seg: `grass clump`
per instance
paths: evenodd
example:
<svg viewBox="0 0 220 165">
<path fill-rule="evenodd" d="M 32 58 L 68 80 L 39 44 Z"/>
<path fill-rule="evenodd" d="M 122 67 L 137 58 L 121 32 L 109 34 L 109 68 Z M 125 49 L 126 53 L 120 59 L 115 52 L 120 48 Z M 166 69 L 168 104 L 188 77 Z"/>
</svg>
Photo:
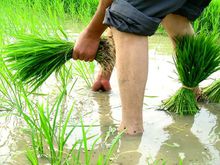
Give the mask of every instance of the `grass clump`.
<svg viewBox="0 0 220 165">
<path fill-rule="evenodd" d="M 86 24 L 90 21 L 96 10 L 98 6 L 99 1 L 97 0 L 68 0 L 64 1 L 64 7 L 65 13 L 75 19 L 84 24 Z"/>
<path fill-rule="evenodd" d="M 44 103 L 35 103 L 31 101 L 24 91 L 23 96 L 26 102 L 28 112 L 21 109 L 19 111 L 28 128 L 26 132 L 29 132 L 31 137 L 31 147 L 27 151 L 27 158 L 31 164 L 40 164 L 41 160 L 45 160 L 52 165 L 69 164 L 75 164 L 79 165 L 83 164 L 90 165 L 92 161 L 92 156 L 98 141 L 102 137 L 96 135 L 92 135 L 88 138 L 88 133 L 92 126 L 86 129 L 81 118 L 80 123 L 82 139 L 76 139 L 68 150 L 66 147 L 68 140 L 74 137 L 74 134 L 80 133 L 76 129 L 78 126 L 79 121 L 75 121 L 74 126 L 69 126 L 69 123 L 73 114 L 74 106 L 75 104 L 73 103 L 69 110 L 65 108 L 66 102 L 66 98 L 65 91 L 61 91 L 61 92 L 55 100 L 55 101 L 51 106 L 48 99 L 46 104 Z M 120 138 L 123 135 L 120 132 L 112 141 L 111 145 L 105 156 L 103 154 L 99 154 L 97 160 L 97 164 L 103 165 L 103 164 L 107 165 L 113 153 L 113 151 Z M 93 141 L 92 145 L 90 148 L 87 142 L 92 139 Z M 83 155 L 83 160 L 80 159 Z"/>
<path fill-rule="evenodd" d="M 213 73 L 220 69 L 220 48 L 218 44 L 216 44 L 216 37 L 212 36 L 206 36 L 205 34 L 201 34 L 196 36 L 188 36 L 176 37 L 176 54 L 174 57 L 174 61 L 177 72 L 178 72 L 179 80 L 182 84 L 182 87 L 176 92 L 174 96 L 171 97 L 163 103 L 163 109 L 183 115 L 192 115 L 198 112 L 199 109 L 197 103 L 195 91 L 196 91 L 200 83 L 208 77 Z"/>
<path fill-rule="evenodd" d="M 204 88 L 203 92 L 203 96 L 210 102 L 215 103 L 220 103 L 220 79 L 219 79 L 215 81 L 211 84 L 211 85 L 205 88 Z"/>
<path fill-rule="evenodd" d="M 213 33 L 220 34 L 220 23 L 219 25 L 220 19 L 220 1 L 218 0 L 212 0 L 212 1 L 209 5 L 204 11 L 200 17 L 193 23 L 194 28 L 196 32 L 211 33 Z"/>
<path fill-rule="evenodd" d="M 54 38 L 51 37 L 44 39 L 43 38 L 31 35 L 24 35 L 26 36 L 21 36 L 16 39 L 16 42 L 5 46 L 4 51 L 3 49 L 4 58 L 8 64 L 9 68 L 15 70 L 16 74 L 16 78 L 20 79 L 22 81 L 26 84 L 30 84 L 33 88 L 33 91 L 39 87 L 54 71 L 58 71 L 64 64 L 72 58 L 72 54 L 74 43 L 69 41 L 54 37 Z M 100 64 L 104 71 L 108 71 L 112 69 L 115 63 L 114 50 L 112 43 L 108 39 L 102 38 L 100 44 L 95 60 Z"/>
<path fill-rule="evenodd" d="M 22 95 L 21 92 L 20 87 L 17 83 L 17 82 L 13 77 L 13 75 L 9 69 L 8 69 L 3 60 L 1 56 L 0 59 L 0 111 L 11 111 L 14 109 L 20 109 L 23 105 L 24 101 L 21 96 Z M 26 88 L 25 86 L 24 88 Z"/>
</svg>

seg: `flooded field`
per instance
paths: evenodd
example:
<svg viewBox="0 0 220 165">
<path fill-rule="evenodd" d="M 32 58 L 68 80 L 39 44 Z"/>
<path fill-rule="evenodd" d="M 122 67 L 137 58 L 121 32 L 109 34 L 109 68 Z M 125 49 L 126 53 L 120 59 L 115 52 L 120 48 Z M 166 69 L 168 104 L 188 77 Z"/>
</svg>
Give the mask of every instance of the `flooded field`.
<svg viewBox="0 0 220 165">
<path fill-rule="evenodd" d="M 112 156 L 110 165 L 130 165 L 163 164 L 172 165 L 179 164 L 183 159 L 183 164 L 190 165 L 218 165 L 220 161 L 220 104 L 210 104 L 200 103 L 200 112 L 194 116 L 180 116 L 168 113 L 160 110 L 161 101 L 167 98 L 175 92 L 180 86 L 177 79 L 172 62 L 172 47 L 170 41 L 165 37 L 155 36 L 150 38 L 149 63 L 149 74 L 144 103 L 144 131 L 143 135 L 135 136 L 130 136 L 124 135 L 120 140 Z M 68 94 L 67 103 L 75 102 L 75 109 L 68 124 L 68 129 L 71 129 L 74 123 L 82 116 L 85 127 L 90 129 L 88 136 L 98 135 L 104 135 L 97 142 L 94 151 L 93 158 L 96 159 L 98 153 L 103 152 L 108 149 L 110 141 L 114 138 L 117 133 L 116 129 L 119 124 L 121 117 L 121 107 L 116 76 L 115 71 L 111 78 L 112 91 L 107 93 L 97 92 L 93 92 L 89 89 L 84 87 L 83 81 L 79 80 L 71 93 Z M 6 115 L 6 112 L 0 112 L 0 164 L 5 165 L 22 165 L 29 164 L 25 155 L 26 148 L 31 142 L 29 138 L 24 134 L 23 125 L 19 118 L 12 115 Z M 79 124 L 72 136 L 68 141 L 67 149 L 73 144 L 76 139 L 82 138 L 81 127 Z M 47 85 L 47 89 L 57 91 L 56 87 L 52 83 Z M 91 138 L 88 142 L 90 149 L 95 139 Z M 211 82 L 211 79 L 202 83 L 202 86 L 205 86 Z M 212 76 L 215 78 L 220 77 L 219 73 Z M 46 160 L 42 160 L 41 164 L 48 164 Z"/>
</svg>

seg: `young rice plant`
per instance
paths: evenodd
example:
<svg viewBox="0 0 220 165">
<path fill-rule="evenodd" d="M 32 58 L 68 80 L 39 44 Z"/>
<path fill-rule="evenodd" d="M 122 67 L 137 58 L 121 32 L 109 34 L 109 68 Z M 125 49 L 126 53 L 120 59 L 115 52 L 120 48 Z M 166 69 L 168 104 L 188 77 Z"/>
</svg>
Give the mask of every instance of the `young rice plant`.
<svg viewBox="0 0 220 165">
<path fill-rule="evenodd" d="M 175 66 L 179 77 L 179 81 L 182 83 L 182 87 L 176 92 L 174 96 L 171 97 L 163 103 L 163 108 L 168 111 L 175 112 L 182 115 L 192 115 L 198 112 L 199 109 L 197 103 L 195 91 L 199 86 L 199 83 L 206 79 L 213 73 L 220 69 L 220 46 L 216 42 L 216 36 L 208 36 L 205 34 L 201 34 L 196 36 L 184 36 L 176 38 L 176 54 L 173 59 L 174 59 Z"/>
<path fill-rule="evenodd" d="M 219 79 L 215 81 L 211 84 L 211 85 L 205 88 L 204 87 L 203 94 L 205 98 L 206 99 L 210 102 L 215 103 L 220 103 L 220 79 Z"/>
<path fill-rule="evenodd" d="M 3 52 L 4 58 L 10 69 L 15 70 L 16 74 L 15 73 L 16 78 L 17 78 L 26 84 L 30 84 L 33 89 L 32 91 L 36 90 L 54 71 L 58 71 L 66 62 L 72 58 L 72 54 L 74 43 L 58 38 L 49 37 L 45 39 L 36 36 L 30 35 L 24 35 L 26 36 L 21 36 L 16 39 L 16 42 L 5 46 Z M 101 39 L 99 48 L 96 55 L 95 60 L 100 64 L 104 71 L 112 70 L 114 66 L 115 61 L 114 52 L 114 48 L 111 42 L 106 38 Z"/>
</svg>

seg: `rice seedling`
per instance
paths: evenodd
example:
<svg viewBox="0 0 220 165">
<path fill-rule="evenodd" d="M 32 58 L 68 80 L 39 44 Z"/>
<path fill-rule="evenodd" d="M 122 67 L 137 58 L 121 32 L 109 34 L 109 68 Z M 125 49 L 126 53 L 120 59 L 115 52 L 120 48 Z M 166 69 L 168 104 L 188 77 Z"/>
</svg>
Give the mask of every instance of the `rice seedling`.
<svg viewBox="0 0 220 165">
<path fill-rule="evenodd" d="M 77 76 L 83 79 L 85 82 L 87 86 L 87 87 L 91 87 L 94 80 L 94 75 L 93 77 L 95 70 L 95 63 L 91 62 L 93 63 L 88 63 L 81 61 L 74 61 L 73 65 L 74 67 L 74 71 L 76 72 L 73 72 L 74 76 Z"/>
<path fill-rule="evenodd" d="M 92 126 L 86 130 L 85 129 L 82 119 L 80 120 L 81 122 L 82 139 L 77 139 L 69 150 L 65 149 L 65 146 L 68 140 L 73 134 L 77 124 L 68 131 L 68 124 L 72 113 L 74 108 L 74 102 L 70 109 L 65 116 L 65 111 L 63 107 L 65 100 L 65 90 L 56 98 L 54 105 L 49 105 L 49 100 L 46 105 L 38 103 L 34 107 L 34 104 L 28 97 L 24 92 L 23 96 L 27 105 L 28 113 L 20 109 L 20 112 L 22 117 L 28 126 L 31 132 L 32 145 L 32 149 L 27 149 L 27 157 L 31 164 L 39 164 L 39 158 L 46 158 L 50 164 L 83 164 L 90 165 L 92 156 L 95 146 L 97 142 L 101 137 L 96 135 L 91 136 L 88 138 L 87 134 Z M 99 164 L 105 164 L 107 165 L 113 152 L 113 150 L 123 133 L 119 133 L 112 142 L 112 144 L 106 155 L 99 155 L 99 158 L 102 157 L 102 159 L 97 161 L 102 163 Z M 95 138 L 90 150 L 88 147 L 88 140 Z M 84 152 L 84 160 L 80 160 L 82 149 Z"/>
<path fill-rule="evenodd" d="M 212 0 L 212 1 L 209 5 L 204 11 L 200 17 L 193 23 L 194 28 L 196 32 L 207 33 L 213 33 L 220 34 L 220 23 L 219 25 L 220 19 L 220 4 L 219 0 Z"/>
<path fill-rule="evenodd" d="M 92 126 L 86 130 L 85 129 L 84 125 L 81 119 L 81 127 L 82 135 L 83 137 L 82 142 L 79 149 L 78 150 L 77 155 L 74 155 L 73 153 L 73 158 L 74 164 L 82 164 L 89 165 L 91 164 L 91 160 L 94 150 L 96 144 L 102 137 L 103 136 L 99 136 L 96 138 L 91 146 L 91 149 L 88 149 L 88 141 L 87 134 Z M 124 132 L 122 132 L 115 136 L 111 143 L 110 147 L 105 154 L 102 153 L 98 155 L 97 163 L 95 164 L 100 165 L 108 165 L 111 157 L 115 148 Z M 82 147 L 84 148 L 84 163 L 80 162 L 79 157 L 80 156 Z M 95 138 L 95 135 L 94 136 Z"/>
<path fill-rule="evenodd" d="M 77 10 L 77 12 L 84 11 L 85 13 L 81 13 L 82 18 L 86 13 L 87 9 L 90 10 L 92 6 L 94 12 L 96 7 L 94 1 L 83 1 L 85 2 L 80 1 L 70 0 L 66 1 L 54 0 L 53 1 L 47 0 L 46 1 L 38 0 L 34 1 L 30 0 L 21 0 L 15 1 L 11 0 L 7 1 L 3 0 L 0 3 L 0 19 L 1 23 L 0 34 L 2 38 L 1 42 L 10 43 L 12 39 L 18 35 L 23 34 L 29 34 L 41 36 L 42 38 L 46 38 L 49 36 L 55 36 L 59 38 L 63 36 L 62 38 L 67 38 L 64 32 L 64 28 L 72 29 L 72 26 L 76 26 L 76 20 L 79 14 L 74 17 L 70 18 L 69 15 L 73 12 Z M 86 83 L 88 87 L 90 87 L 93 79 L 92 74 L 94 74 L 94 69 L 95 63 L 91 63 L 87 64 L 82 62 L 73 62 L 75 69 L 74 74 L 83 79 Z M 71 26 L 66 26 L 67 22 L 71 20 Z M 74 8 L 71 8 L 71 5 L 74 5 Z M 68 11 L 67 13 L 66 8 L 69 8 Z M 70 9 L 75 10 L 70 12 Z"/>
<path fill-rule="evenodd" d="M 71 65 L 67 65 L 69 64 L 62 66 L 59 72 L 57 72 L 56 77 L 56 78 L 60 84 L 58 84 L 58 87 L 60 91 L 61 93 L 61 91 L 65 91 L 66 95 L 68 93 L 71 93 L 72 90 L 75 85 L 75 84 L 77 81 L 77 79 L 74 80 L 72 70 L 73 70 L 73 66 Z M 75 83 L 70 83 L 73 81 Z"/>
<path fill-rule="evenodd" d="M 64 112 L 62 108 L 63 100 L 65 93 L 63 92 L 59 95 L 55 102 L 50 109 L 49 102 L 47 102 L 47 105 L 37 103 L 36 106 L 31 102 L 24 91 L 23 95 L 27 105 L 28 109 L 28 114 L 21 110 L 21 115 L 31 130 L 32 146 L 33 149 L 28 152 L 27 155 L 28 158 L 34 165 L 37 161 L 38 156 L 42 157 L 46 157 L 51 164 L 60 164 L 63 160 L 64 151 L 64 147 L 68 139 L 72 133 L 75 128 L 74 127 L 67 132 L 67 126 L 70 119 L 70 114 L 71 116 L 73 109 L 73 105 L 64 119 Z M 49 156 L 47 153 L 47 146 L 49 150 Z M 70 158 L 65 158 L 68 159 Z"/>
<path fill-rule="evenodd" d="M 111 157 L 113 153 L 115 148 L 122 136 L 124 132 L 119 133 L 114 139 L 113 139 L 110 147 L 109 150 L 108 150 L 106 155 L 101 154 L 101 156 L 100 154 L 97 162 L 97 165 L 108 165 Z"/>
<path fill-rule="evenodd" d="M 78 148 L 78 146 L 84 147 L 86 153 L 85 158 L 87 160 L 87 164 L 90 164 L 91 156 L 95 145 L 97 141 L 101 137 L 97 137 L 94 142 L 92 149 L 86 148 L 88 139 L 87 136 L 88 129 L 86 132 L 81 120 L 81 124 L 83 135 L 83 139 L 76 140 L 71 149 L 69 150 L 65 149 L 65 145 L 67 141 L 73 133 L 75 126 L 74 126 L 67 132 L 67 128 L 69 120 L 74 108 L 74 104 L 66 114 L 64 111 L 64 107 L 66 95 L 67 92 L 65 88 L 51 106 L 49 99 L 46 103 L 33 102 L 27 94 L 26 88 L 25 90 L 22 85 L 18 86 L 17 81 L 13 82 L 16 84 L 10 84 L 12 78 L 13 81 L 13 77 L 12 73 L 11 76 L 4 79 L 13 87 L 12 91 L 14 94 L 14 87 L 16 87 L 15 93 L 16 91 L 19 96 L 15 95 L 16 99 L 15 103 L 10 100 L 9 99 L 9 103 L 12 102 L 13 108 L 17 110 L 18 114 L 26 123 L 29 128 L 32 142 L 32 149 L 27 149 L 27 158 L 30 162 L 30 163 L 35 165 L 39 164 L 39 158 L 43 158 L 48 160 L 52 164 L 72 164 L 72 162 L 79 162 L 76 164 L 82 164 L 80 159 L 81 149 Z M 103 156 L 102 162 L 108 162 L 107 158 L 109 158 L 112 152 L 108 152 L 108 156 Z M 64 75 L 68 75 L 69 68 L 65 71 Z M 67 84 L 66 76 L 62 78 L 64 78 L 64 84 Z M 79 154 L 75 156 L 75 150 L 79 150 Z M 118 141 L 121 135 L 121 134 L 116 137 L 117 141 Z M 115 148 L 115 143 L 113 143 L 111 149 L 112 151 L 114 146 Z M 1 74 L 8 72 L 0 72 Z M 8 87 L 5 87 L 5 92 Z M 10 85 L 8 89 L 11 89 Z M 75 83 L 73 81 L 73 86 Z M 62 90 L 62 88 L 59 89 Z"/>
<path fill-rule="evenodd" d="M 174 96 L 171 97 L 163 103 L 162 108 L 168 111 L 175 112 L 182 115 L 192 115 L 198 112 L 199 109 L 197 103 L 196 96 L 194 92 L 198 88 L 199 84 L 213 73 L 220 69 L 220 48 L 216 41 L 216 37 L 212 36 L 206 36 L 205 34 L 201 34 L 196 36 L 189 36 L 177 37 L 176 40 L 177 45 L 176 48 L 176 54 L 174 57 L 174 61 L 177 72 L 178 72 L 179 80 L 182 84 L 182 87 L 176 92 Z"/>
<path fill-rule="evenodd" d="M 57 30 L 62 27 L 64 19 L 64 14 L 65 13 L 60 10 L 61 6 L 57 4 L 56 8 L 52 7 L 51 4 L 47 3 L 43 3 L 43 1 L 37 0 L 34 4 L 31 5 L 29 1 L 24 0 L 12 1 L 14 0 L 5 1 L 7 0 L 3 0 L 1 1 L 0 2 L 0 19 L 1 21 L 2 31 L 7 37 L 25 33 L 38 34 L 44 35 L 47 34 L 56 33 Z"/>
<path fill-rule="evenodd" d="M 64 8 L 67 14 L 69 15 L 76 20 L 77 20 L 82 23 L 87 24 L 90 20 L 95 12 L 98 5 L 99 0 L 69 0 L 64 2 Z"/>
<path fill-rule="evenodd" d="M 62 163 L 71 164 L 73 156 L 73 150 L 77 149 L 79 145 L 85 148 L 84 144 L 88 139 L 86 136 L 87 131 L 85 131 L 85 135 L 83 140 L 77 140 L 70 151 L 66 151 L 64 147 L 68 135 L 69 131 L 65 132 L 68 115 L 71 114 L 70 110 L 67 116 L 61 113 L 63 109 L 63 104 L 61 101 L 67 93 L 67 85 L 72 73 L 72 66 L 68 64 L 68 67 L 62 66 L 57 76 L 61 83 L 61 88 L 59 88 L 62 93 L 56 100 L 52 107 L 50 107 L 49 102 L 45 103 L 36 103 L 31 101 L 29 97 L 28 88 L 24 87 L 14 76 L 14 72 L 6 66 L 1 55 L 1 63 L 3 63 L 5 67 L 1 64 L 0 72 L 1 76 L 1 89 L 2 95 L 0 104 L 5 107 L 4 109 L 12 110 L 16 109 L 27 124 L 29 126 L 32 140 L 32 149 L 27 151 L 27 157 L 32 164 L 39 164 L 39 156 L 47 159 L 52 164 L 60 164 L 62 158 Z M 1 35 L 1 45 L 11 42 L 15 36 L 22 34 L 31 34 L 46 38 L 50 35 L 55 36 L 60 40 L 60 34 L 66 38 L 63 32 L 63 26 L 66 16 L 63 10 L 63 1 L 57 0 L 52 1 L 48 0 L 44 1 L 40 0 L 20 0 L 16 1 L 10 0 L 2 0 L 0 3 L 0 13 L 1 27 L 0 31 Z M 94 70 L 94 64 L 90 64 L 88 69 L 89 71 Z M 69 48 L 70 44 L 67 41 L 62 43 L 68 45 L 64 48 Z M 102 161 L 108 161 L 104 155 Z M 87 156 L 92 156 L 87 149 Z M 105 45 L 105 40 L 100 42 Z M 90 158 L 86 158 L 87 162 L 89 162 Z M 70 46 L 73 47 L 73 42 Z M 82 161 L 78 160 L 79 164 Z M 66 61 L 65 53 L 64 57 Z M 102 60 L 99 57 L 98 60 Z M 86 69 L 84 72 L 88 72 Z M 28 109 L 28 112 L 24 111 Z M 61 124 L 61 118 L 63 119 Z"/>
<path fill-rule="evenodd" d="M 11 111 L 14 109 L 20 109 L 23 105 L 24 100 L 22 99 L 20 89 L 20 85 L 19 87 L 16 81 L 13 77 L 13 75 L 9 69 L 8 69 L 3 60 L 1 56 L 0 58 L 0 106 L 1 110 Z"/>
<path fill-rule="evenodd" d="M 51 38 L 43 39 L 39 37 L 31 35 L 27 35 L 25 36 L 21 36 L 17 38 L 16 42 L 8 45 L 3 49 L 4 58 L 7 63 L 9 68 L 16 71 L 16 77 L 26 84 L 30 84 L 33 89 L 32 91 L 36 90 L 54 71 L 58 71 L 66 62 L 72 58 L 72 52 L 74 43 L 58 38 Z M 111 69 L 114 65 L 114 48 L 108 40 L 103 38 L 100 42 L 100 46 L 95 59 L 101 66 L 103 70 L 107 71 Z"/>
<path fill-rule="evenodd" d="M 38 162 L 37 156 L 35 152 L 31 150 L 27 150 L 27 158 L 29 161 L 30 163 L 31 161 L 31 165 L 38 165 L 39 164 L 39 160 Z"/>
<path fill-rule="evenodd" d="M 215 81 L 211 84 L 211 85 L 203 89 L 203 98 L 204 96 L 206 100 L 207 99 L 209 102 L 216 103 L 220 103 L 220 79 L 219 79 Z"/>
<path fill-rule="evenodd" d="M 57 30 L 64 27 L 67 21 L 71 22 L 71 26 L 67 28 L 71 30 L 73 25 L 83 22 L 87 24 L 91 18 L 95 11 L 98 5 L 98 0 L 64 0 L 66 1 L 60 0 L 33 0 L 35 1 L 29 0 L 16 0 L 18 1 L 10 0 L 0 0 L 0 13 L 1 31 L 7 36 L 12 36 L 25 33 L 36 34 L 41 35 L 56 34 Z"/>
</svg>

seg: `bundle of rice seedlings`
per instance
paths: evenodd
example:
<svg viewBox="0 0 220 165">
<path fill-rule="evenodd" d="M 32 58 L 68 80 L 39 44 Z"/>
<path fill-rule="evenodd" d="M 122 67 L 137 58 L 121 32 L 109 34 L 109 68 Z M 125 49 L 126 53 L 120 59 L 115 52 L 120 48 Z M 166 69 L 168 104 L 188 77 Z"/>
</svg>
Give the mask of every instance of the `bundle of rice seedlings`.
<svg viewBox="0 0 220 165">
<path fill-rule="evenodd" d="M 196 36 L 184 36 L 176 38 L 176 54 L 173 59 L 174 59 L 175 66 L 179 77 L 179 81 L 182 83 L 182 87 L 176 92 L 174 96 L 171 97 L 163 103 L 162 108 L 168 111 L 174 112 L 183 115 L 192 115 L 198 112 L 199 109 L 197 103 L 195 91 L 197 91 L 200 83 L 208 77 L 213 73 L 220 69 L 220 48 L 216 42 L 216 37 L 212 36 L 206 36 L 205 34 L 201 34 Z"/>
<path fill-rule="evenodd" d="M 215 103 L 220 103 L 220 79 L 219 79 L 215 81 L 211 84 L 211 85 L 203 89 L 203 95 L 205 98 L 206 99 L 210 102 Z"/>
<path fill-rule="evenodd" d="M 31 35 L 27 35 L 23 36 L 19 36 L 14 43 L 7 45 L 6 46 L 3 51 L 4 58 L 10 69 L 15 70 L 15 77 L 25 83 L 30 85 L 33 89 L 33 91 L 37 89 L 54 71 L 58 71 L 66 62 L 72 58 L 72 54 L 74 43 L 59 38 L 51 37 L 44 39 L 43 38 Z M 100 64 L 104 71 L 110 71 L 114 66 L 115 60 L 114 51 L 114 47 L 111 40 L 103 37 L 100 42 L 99 48 L 96 55 L 95 60 Z"/>
</svg>

